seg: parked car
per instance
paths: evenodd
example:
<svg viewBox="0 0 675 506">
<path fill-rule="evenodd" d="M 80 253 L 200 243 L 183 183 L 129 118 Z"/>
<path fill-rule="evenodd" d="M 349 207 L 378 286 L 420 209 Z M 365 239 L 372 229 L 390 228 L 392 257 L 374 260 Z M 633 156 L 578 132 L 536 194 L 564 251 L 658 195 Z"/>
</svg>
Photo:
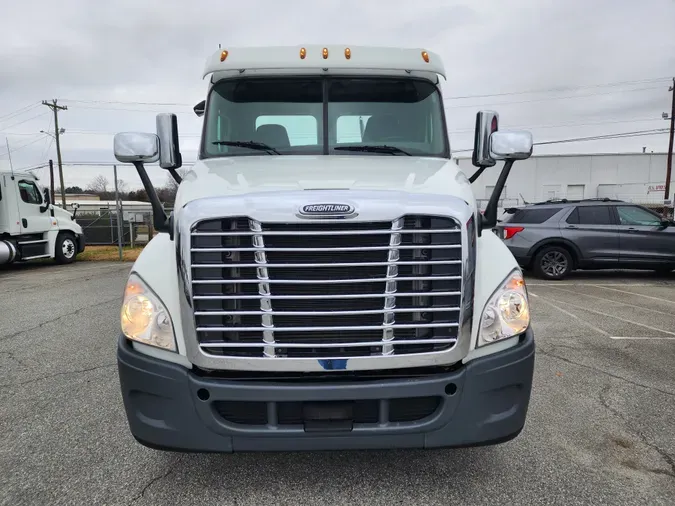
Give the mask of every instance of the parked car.
<svg viewBox="0 0 675 506">
<path fill-rule="evenodd" d="M 642 206 L 617 200 L 601 199 L 575 201 L 561 200 L 544 202 L 505 210 L 507 215 L 493 230 L 505 243 L 522 267 L 532 270 L 537 276 L 546 279 L 562 279 L 575 269 L 647 269 L 666 274 L 675 269 L 675 223 Z"/>
</svg>

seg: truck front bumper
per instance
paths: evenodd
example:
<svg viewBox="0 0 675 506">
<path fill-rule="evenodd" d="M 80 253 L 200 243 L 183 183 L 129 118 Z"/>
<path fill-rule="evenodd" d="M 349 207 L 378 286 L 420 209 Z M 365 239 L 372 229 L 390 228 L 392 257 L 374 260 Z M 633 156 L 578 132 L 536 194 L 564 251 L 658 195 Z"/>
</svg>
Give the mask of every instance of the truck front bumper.
<svg viewBox="0 0 675 506">
<path fill-rule="evenodd" d="M 449 372 L 392 379 L 381 379 L 338 377 L 326 381 L 309 378 L 299 381 L 209 378 L 180 366 L 140 354 L 121 336 L 118 347 L 118 366 L 124 405 L 132 434 L 141 444 L 158 449 L 195 452 L 274 451 L 458 447 L 501 443 L 516 437 L 523 428 L 529 403 L 533 375 L 535 347 L 532 329 L 527 330 L 516 347 L 471 361 Z"/>
</svg>

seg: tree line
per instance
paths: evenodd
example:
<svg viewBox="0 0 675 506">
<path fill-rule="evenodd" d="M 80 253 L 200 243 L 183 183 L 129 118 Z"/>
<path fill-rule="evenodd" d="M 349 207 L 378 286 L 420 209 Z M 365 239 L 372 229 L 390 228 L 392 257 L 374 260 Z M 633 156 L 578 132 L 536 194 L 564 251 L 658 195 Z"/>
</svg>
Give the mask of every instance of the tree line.
<svg viewBox="0 0 675 506">
<path fill-rule="evenodd" d="M 64 189 L 66 194 L 90 194 L 98 196 L 100 200 L 115 200 L 115 184 L 103 175 L 97 175 L 83 188 L 79 186 L 68 186 Z M 120 199 L 125 200 L 149 202 L 148 195 L 144 189 L 130 190 L 127 182 L 121 179 L 117 179 L 117 188 Z M 177 193 L 178 185 L 172 177 L 168 176 L 164 184 L 160 187 L 156 187 L 156 191 L 159 198 L 164 204 L 173 204 Z M 60 195 L 60 188 L 56 188 L 55 193 Z M 185 171 L 178 170 L 182 177 Z"/>
</svg>

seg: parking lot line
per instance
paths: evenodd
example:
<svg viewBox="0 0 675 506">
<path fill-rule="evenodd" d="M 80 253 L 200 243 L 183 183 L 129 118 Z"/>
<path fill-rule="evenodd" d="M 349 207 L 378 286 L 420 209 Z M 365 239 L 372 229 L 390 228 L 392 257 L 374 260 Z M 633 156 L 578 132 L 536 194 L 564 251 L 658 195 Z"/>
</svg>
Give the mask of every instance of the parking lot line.
<svg viewBox="0 0 675 506">
<path fill-rule="evenodd" d="M 623 302 L 618 301 L 584 293 L 577 292 L 554 286 L 550 287 L 564 292 L 571 293 L 575 295 L 593 298 L 619 305 L 630 307 L 637 309 L 670 316 L 674 313 L 661 311 L 645 307 Z M 591 284 L 586 286 L 592 286 Z"/>
<path fill-rule="evenodd" d="M 593 286 L 605 289 L 637 296 L 653 300 L 670 303 L 675 305 L 675 301 L 673 301 L 657 297 L 654 297 L 638 293 L 625 290 L 621 290 L 597 284 L 590 284 L 586 286 Z M 658 285 L 646 285 L 649 286 L 660 286 Z M 630 285 L 633 286 L 639 286 L 637 285 Z"/>
<path fill-rule="evenodd" d="M 590 284 L 581 282 L 584 280 L 580 280 L 580 282 L 541 282 L 542 283 L 534 282 L 526 282 L 527 286 L 594 286 L 606 287 L 613 286 L 635 286 L 640 287 L 663 286 L 658 284 L 648 283 L 600 283 Z"/>
<path fill-rule="evenodd" d="M 576 308 L 585 311 L 607 317 L 615 319 L 634 325 L 646 328 L 654 331 L 664 333 L 675 337 L 675 333 L 665 330 L 657 328 L 644 324 L 623 318 L 607 313 L 591 309 L 555 299 L 549 299 L 554 302 Z M 537 296 L 544 302 L 550 302 L 540 296 Z M 603 331 L 603 333 L 607 335 L 607 333 Z"/>
<path fill-rule="evenodd" d="M 617 340 L 671 340 L 675 341 L 675 337 L 669 337 L 663 336 L 659 337 L 647 336 L 637 336 L 633 337 L 623 336 L 610 336 L 610 339 Z"/>
<path fill-rule="evenodd" d="M 610 337 L 609 333 L 587 322 L 576 315 L 561 308 L 555 304 L 548 301 L 544 298 L 534 293 L 530 292 L 529 294 L 540 300 L 544 303 L 550 306 L 568 316 L 575 319 L 582 324 L 603 335 Z"/>
</svg>

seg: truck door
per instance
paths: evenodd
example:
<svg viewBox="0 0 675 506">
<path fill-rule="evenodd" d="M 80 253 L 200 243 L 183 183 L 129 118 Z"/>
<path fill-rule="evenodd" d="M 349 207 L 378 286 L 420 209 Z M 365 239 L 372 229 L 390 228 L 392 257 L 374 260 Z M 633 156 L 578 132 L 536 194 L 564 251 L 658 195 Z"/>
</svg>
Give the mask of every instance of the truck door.
<svg viewBox="0 0 675 506">
<path fill-rule="evenodd" d="M 619 222 L 620 260 L 622 264 L 675 264 L 675 227 L 671 226 L 666 227 L 661 224 L 661 218 L 656 214 L 636 205 L 616 205 Z"/>
<path fill-rule="evenodd" d="M 39 188 L 33 179 L 26 177 L 17 176 L 15 179 L 18 196 L 17 200 L 18 204 L 19 218 L 21 229 L 21 234 L 35 234 L 47 232 L 52 226 L 52 218 L 48 211 L 42 212 L 41 209 L 45 204 L 43 197 Z"/>
</svg>

